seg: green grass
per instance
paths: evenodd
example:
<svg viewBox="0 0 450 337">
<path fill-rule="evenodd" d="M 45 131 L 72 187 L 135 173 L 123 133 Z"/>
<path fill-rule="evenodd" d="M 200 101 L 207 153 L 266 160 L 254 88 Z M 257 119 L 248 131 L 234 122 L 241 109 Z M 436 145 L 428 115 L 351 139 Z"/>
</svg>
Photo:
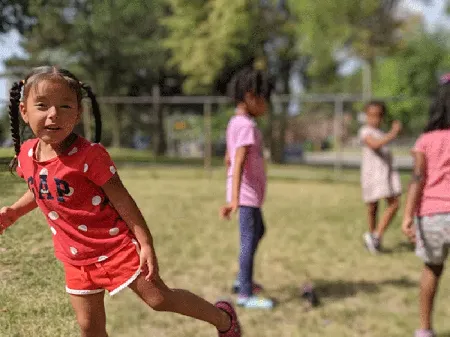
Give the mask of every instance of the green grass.
<svg viewBox="0 0 450 337">
<path fill-rule="evenodd" d="M 6 148 L 0 147 L 0 158 L 11 158 L 14 154 L 14 150 L 11 148 Z"/>
<path fill-rule="evenodd" d="M 421 264 L 400 234 L 398 217 L 385 237 L 386 255 L 370 256 L 363 247 L 360 236 L 366 228 L 365 210 L 361 202 L 357 171 L 345 171 L 339 182 L 330 182 L 333 172 L 326 169 L 269 166 L 270 178 L 265 210 L 267 233 L 257 254 L 256 279 L 266 286 L 267 294 L 279 300 L 279 306 L 272 312 L 238 310 L 246 337 L 298 337 L 302 336 L 325 337 L 398 337 L 411 336 L 418 323 L 418 283 Z M 237 270 L 238 232 L 236 220 L 225 222 L 218 219 L 218 208 L 222 205 L 224 192 L 224 169 L 215 169 L 208 180 L 200 168 L 168 168 L 120 166 L 120 172 L 125 184 L 141 208 L 154 236 L 162 276 L 169 286 L 188 289 L 212 301 L 229 294 L 229 288 Z M 51 236 L 43 217 L 37 210 L 22 219 L 0 238 L 0 337 L 17 337 L 78 336 L 74 316 L 64 289 L 64 276 L 60 265 L 53 256 Z M 113 298 L 106 297 L 107 323 L 111 337 L 166 336 L 201 337 L 216 336 L 215 330 L 207 324 L 173 314 L 151 311 L 127 289 Z M 445 299 L 450 287 L 449 277 L 444 274 L 435 312 L 435 322 L 439 336 L 450 336 L 450 306 Z M 0 205 L 9 205 L 26 189 L 25 183 L 7 173 L 0 173 Z M 299 285 L 308 280 L 315 282 L 323 306 L 308 311 L 299 296 Z"/>
<path fill-rule="evenodd" d="M 148 151 L 124 148 L 108 148 L 108 151 L 116 163 L 125 163 L 129 162 L 138 163 L 144 163 L 164 165 L 177 165 L 198 166 L 203 165 L 204 162 L 202 158 L 174 158 L 163 156 L 162 157 L 154 156 L 152 152 Z M 9 163 L 14 154 L 13 148 L 0 148 L 0 165 Z M 212 166 L 222 165 L 223 158 L 212 158 Z"/>
<path fill-rule="evenodd" d="M 124 162 L 128 161 L 137 162 L 155 162 L 164 164 L 165 163 L 180 164 L 184 163 L 189 164 L 200 164 L 204 161 L 201 159 L 187 159 L 160 157 L 155 157 L 151 151 L 143 150 L 139 150 L 128 148 L 108 148 L 108 151 L 116 161 Z M 392 149 L 395 156 L 410 156 L 410 149 L 406 147 L 396 147 Z M 10 159 L 14 154 L 13 148 L 0 148 L 0 159 Z M 358 148 L 345 148 L 341 151 L 345 154 L 351 154 L 360 155 L 362 149 Z M 221 163 L 223 159 L 219 158 L 215 158 L 213 164 Z M 332 153 L 332 150 L 328 151 Z"/>
</svg>

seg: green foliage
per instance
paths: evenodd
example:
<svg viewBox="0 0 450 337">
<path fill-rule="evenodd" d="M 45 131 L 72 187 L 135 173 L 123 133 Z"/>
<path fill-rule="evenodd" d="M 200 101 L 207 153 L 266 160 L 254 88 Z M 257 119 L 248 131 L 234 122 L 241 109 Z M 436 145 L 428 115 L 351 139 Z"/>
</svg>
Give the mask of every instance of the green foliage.
<svg viewBox="0 0 450 337">
<path fill-rule="evenodd" d="M 371 0 L 289 0 L 285 1 L 273 0 L 262 1 L 242 0 L 113 0 L 97 1 L 75 0 L 13 0 L 0 2 L 0 32 L 18 27 L 25 37 L 23 46 L 28 58 L 8 60 L 8 69 L 20 76 L 33 65 L 52 64 L 64 66 L 92 85 L 96 93 L 103 96 L 150 94 L 153 85 L 163 86 L 166 79 L 184 80 L 184 93 L 216 93 L 214 89 L 225 84 L 237 68 L 252 63 L 271 70 L 285 84 L 294 63 L 300 59 L 308 65 L 300 71 L 309 75 L 309 89 L 318 92 L 348 92 L 359 93 L 361 89 L 361 72 L 344 79 L 336 76 L 340 60 L 335 59 L 338 52 L 368 61 L 373 68 L 373 96 L 408 96 L 408 100 L 390 103 L 391 118 L 399 118 L 414 131 L 422 126 L 428 102 L 424 97 L 431 95 L 439 73 L 450 69 L 448 38 L 444 36 L 434 36 L 422 31 L 418 34 L 414 27 L 420 26 L 420 18 L 409 14 L 399 17 L 394 15 L 400 0 L 375 1 Z M 127 133 L 136 129 L 135 115 L 141 113 L 140 108 L 103 106 L 106 140 L 130 138 Z M 233 111 L 227 107 L 213 116 L 213 139 L 219 140 Z M 278 120 L 274 118 L 271 124 L 265 119 L 260 122 L 269 135 L 273 135 L 270 129 Z M 268 41 L 274 42 L 272 55 L 266 47 Z M 122 125 L 122 134 L 115 127 L 119 121 Z"/>
<path fill-rule="evenodd" d="M 436 34 L 434 35 L 427 35 L 423 33 L 412 38 L 403 49 L 398 52 L 391 58 L 382 60 L 376 67 L 376 79 L 373 87 L 375 96 L 402 96 L 406 98 L 389 104 L 390 110 L 389 116 L 393 119 L 398 119 L 402 121 L 410 131 L 417 131 L 422 128 L 427 118 L 427 112 L 429 103 L 429 99 L 433 94 L 438 82 L 439 75 L 443 72 L 450 70 L 450 61 L 448 57 L 449 45 L 450 47 L 448 36 Z"/>
<path fill-rule="evenodd" d="M 13 29 L 17 29 L 21 33 L 28 29 L 31 18 L 29 12 L 29 0 L 0 0 L 0 33 L 5 33 Z"/>
<path fill-rule="evenodd" d="M 235 112 L 235 108 L 231 107 L 224 107 L 218 111 L 214 115 L 212 119 L 212 137 L 213 141 L 217 141 L 224 140 L 226 135 L 225 136 L 227 126 L 230 119 L 234 114 Z"/>
<path fill-rule="evenodd" d="M 365 60 L 373 67 L 377 57 L 392 54 L 397 50 L 401 42 L 400 28 L 410 17 L 399 18 L 395 14 L 401 0 L 376 1 L 370 0 L 344 0 L 340 1 L 318 0 L 289 0 L 290 8 L 300 22 L 296 26 L 298 40 L 296 45 L 301 52 L 311 57 L 308 73 L 311 79 L 313 92 L 328 91 L 336 91 L 340 92 L 343 90 L 341 80 L 335 76 L 339 63 L 349 57 L 354 57 Z"/>
<path fill-rule="evenodd" d="M 163 20 L 169 32 L 164 44 L 171 52 L 170 65 L 177 66 L 185 76 L 184 89 L 185 93 L 210 93 L 216 82 L 221 80 L 220 76 L 227 80 L 236 69 L 251 63 L 258 67 L 268 68 L 268 57 L 265 43 L 272 39 L 278 39 L 273 51 L 283 63 L 288 65 L 277 68 L 277 76 L 289 70 L 290 66 L 298 57 L 293 41 L 295 21 L 277 6 L 278 1 L 266 1 L 267 5 L 262 5 L 259 1 L 241 0 L 213 0 L 201 1 L 179 0 L 169 0 L 172 14 Z"/>
<path fill-rule="evenodd" d="M 97 95 L 106 96 L 122 96 L 150 94 L 154 85 L 164 86 L 163 78 L 173 77 L 173 70 L 166 66 L 168 52 L 160 43 L 165 34 L 165 29 L 160 23 L 160 18 L 164 16 L 167 9 L 165 0 L 115 0 L 95 1 L 73 0 L 29 0 L 29 10 L 37 19 L 30 32 L 26 33 L 23 47 L 29 56 L 24 59 L 12 59 L 8 61 L 8 67 L 20 77 L 32 67 L 44 64 L 58 65 L 70 70 L 92 86 Z M 113 125 L 113 143 L 119 146 L 121 137 L 120 122 L 125 121 L 125 114 L 120 105 L 115 110 L 111 106 L 103 114 L 106 125 Z M 154 134 L 162 137 L 163 131 L 159 129 Z"/>
<path fill-rule="evenodd" d="M 172 14 L 163 20 L 170 33 L 164 44 L 172 53 L 170 64 L 179 67 L 180 71 L 187 76 L 184 86 L 185 91 L 189 93 L 198 93 L 207 92 L 216 79 L 218 74 L 227 63 L 236 63 L 242 55 L 242 50 L 251 46 L 254 30 L 255 17 L 253 12 L 249 9 L 245 0 L 225 0 L 203 1 L 179 0 L 169 0 Z"/>
<path fill-rule="evenodd" d="M 0 109 L 0 145 L 10 136 L 9 133 L 8 129 L 9 123 L 9 117 L 7 113 L 6 112 L 6 108 L 2 109 Z"/>
<path fill-rule="evenodd" d="M 315 60 L 319 63 L 327 63 L 328 59 L 335 52 L 347 48 L 350 53 L 367 60 L 374 60 L 377 55 L 387 52 L 398 43 L 395 33 L 402 23 L 402 19 L 396 18 L 394 15 L 400 0 L 382 1 L 362 0 L 358 1 L 352 0 L 333 1 L 323 0 L 315 0 L 297 1 L 293 0 L 289 2 L 293 10 L 300 19 L 299 29 L 302 38 L 299 47 L 315 55 Z"/>
<path fill-rule="evenodd" d="M 86 81 L 91 82 L 98 93 L 109 95 L 127 95 L 137 80 L 143 80 L 139 83 L 150 92 L 151 84 L 157 82 L 168 54 L 159 43 L 165 33 L 158 21 L 165 9 L 163 1 L 123 0 L 87 2 L 80 0 L 64 0 L 52 1 L 30 0 L 30 12 L 38 18 L 30 33 L 25 34 L 26 40 L 23 46 L 30 57 L 24 60 L 14 59 L 9 61 L 9 65 L 20 69 L 43 64 L 56 64 L 70 69 Z"/>
</svg>

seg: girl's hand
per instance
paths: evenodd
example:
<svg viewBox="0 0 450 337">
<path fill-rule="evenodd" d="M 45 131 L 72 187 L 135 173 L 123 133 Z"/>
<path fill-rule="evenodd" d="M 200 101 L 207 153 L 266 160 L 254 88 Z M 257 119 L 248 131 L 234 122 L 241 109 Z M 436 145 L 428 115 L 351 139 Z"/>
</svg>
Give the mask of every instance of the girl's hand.
<svg viewBox="0 0 450 337">
<path fill-rule="evenodd" d="M 225 219 L 230 220 L 232 212 L 233 213 L 235 213 L 238 208 L 238 202 L 232 202 L 224 206 L 220 209 L 220 215 L 222 219 Z"/>
<path fill-rule="evenodd" d="M 146 281 L 149 281 L 158 277 L 159 273 L 159 269 L 156 254 L 154 250 L 150 245 L 146 245 L 141 247 L 140 256 L 140 269 L 142 272 L 145 271 L 145 267 L 147 267 L 148 271 L 148 273 L 145 277 Z"/>
<path fill-rule="evenodd" d="M 392 122 L 391 130 L 392 132 L 397 135 L 401 132 L 402 128 L 402 123 L 400 121 L 396 120 Z"/>
<path fill-rule="evenodd" d="M 224 159 L 224 163 L 227 169 L 231 166 L 231 160 L 229 156 L 228 151 L 226 151 Z"/>
<path fill-rule="evenodd" d="M 2 234 L 4 230 L 13 224 L 18 218 L 18 216 L 16 212 L 13 208 L 9 207 L 4 207 L 0 209 L 0 234 Z"/>
<path fill-rule="evenodd" d="M 402 231 L 406 237 L 411 241 L 409 242 L 415 243 L 415 230 L 412 217 L 406 217 L 403 219 L 402 226 Z"/>
</svg>

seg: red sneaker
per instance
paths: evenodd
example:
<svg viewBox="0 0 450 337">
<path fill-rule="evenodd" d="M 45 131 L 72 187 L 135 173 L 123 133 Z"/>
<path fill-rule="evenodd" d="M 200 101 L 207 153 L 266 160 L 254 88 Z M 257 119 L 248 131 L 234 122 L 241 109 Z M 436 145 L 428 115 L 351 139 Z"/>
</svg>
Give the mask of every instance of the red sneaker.
<svg viewBox="0 0 450 337">
<path fill-rule="evenodd" d="M 229 329 L 225 332 L 218 331 L 218 336 L 221 337 L 241 337 L 241 331 L 240 324 L 238 320 L 237 315 L 233 307 L 229 302 L 225 301 L 219 301 L 214 305 L 218 308 L 226 312 L 230 317 L 231 321 L 231 325 Z"/>
</svg>

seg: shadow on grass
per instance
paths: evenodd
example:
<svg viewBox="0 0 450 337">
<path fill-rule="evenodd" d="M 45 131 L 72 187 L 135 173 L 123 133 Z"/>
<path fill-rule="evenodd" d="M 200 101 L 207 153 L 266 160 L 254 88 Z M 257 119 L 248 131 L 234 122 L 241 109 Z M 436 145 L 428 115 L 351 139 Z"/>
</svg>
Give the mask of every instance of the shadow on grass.
<svg viewBox="0 0 450 337">
<path fill-rule="evenodd" d="M 342 299 L 355 296 L 359 293 L 377 293 L 385 286 L 393 286 L 403 288 L 413 288 L 418 286 L 417 282 L 413 281 L 408 278 L 403 277 L 398 279 L 388 279 L 381 281 L 367 281 L 363 280 L 359 281 L 335 280 L 331 280 L 317 279 L 313 280 L 314 289 L 320 300 L 321 299 Z M 288 303 L 297 300 L 302 300 L 301 295 L 302 289 L 298 286 L 290 286 L 284 287 L 276 290 L 278 302 L 281 303 Z"/>
<path fill-rule="evenodd" d="M 397 244 L 395 246 L 387 248 L 383 248 L 383 254 L 403 253 L 404 252 L 414 252 L 415 250 L 415 245 L 406 241 L 400 241 L 402 242 L 397 242 Z"/>
</svg>

